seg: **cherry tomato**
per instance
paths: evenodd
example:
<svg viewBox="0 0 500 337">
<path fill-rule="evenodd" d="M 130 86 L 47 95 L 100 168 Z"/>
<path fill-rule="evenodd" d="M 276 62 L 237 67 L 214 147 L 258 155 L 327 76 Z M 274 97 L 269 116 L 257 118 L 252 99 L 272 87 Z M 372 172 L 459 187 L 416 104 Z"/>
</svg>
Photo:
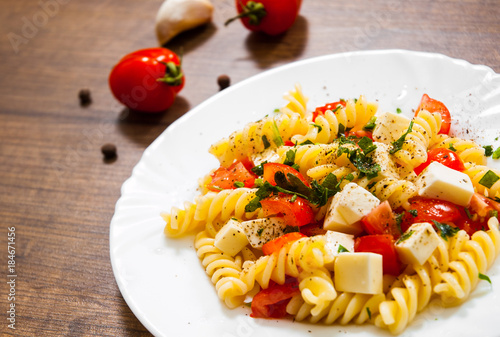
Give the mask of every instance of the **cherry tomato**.
<svg viewBox="0 0 500 337">
<path fill-rule="evenodd" d="M 319 107 L 317 107 L 313 113 L 313 122 L 315 122 L 316 118 L 320 115 L 324 115 L 324 113 L 328 110 L 335 111 L 333 110 L 337 109 L 337 106 L 340 105 L 344 108 L 346 107 L 346 102 L 342 100 L 343 101 L 332 102 L 334 103 L 329 103 L 323 106 Z"/>
<path fill-rule="evenodd" d="M 409 226 L 414 223 L 427 222 L 432 224 L 432 220 L 442 223 L 449 223 L 456 224 L 468 217 L 467 216 L 464 209 L 448 201 L 428 198 L 417 197 L 409 200 L 410 204 L 410 210 L 416 211 L 416 217 L 409 212 L 406 212 L 403 220 L 401 224 L 401 228 L 403 232 L 407 230 Z"/>
<path fill-rule="evenodd" d="M 222 189 L 234 189 L 238 187 L 253 187 L 255 183 L 256 176 L 248 169 L 242 161 L 237 161 L 227 168 L 220 166 L 212 175 L 212 180 L 207 186 L 210 190 L 215 191 L 219 191 Z M 238 186 L 239 183 L 243 186 Z"/>
<path fill-rule="evenodd" d="M 309 237 L 319 235 L 324 235 L 328 231 L 323 228 L 323 223 L 321 222 L 316 222 L 314 223 L 309 224 L 299 227 L 300 233 L 301 233 Z"/>
<path fill-rule="evenodd" d="M 130 109 L 145 112 L 160 112 L 169 108 L 173 103 L 177 93 L 183 88 L 185 80 L 181 67 L 181 62 L 178 56 L 173 52 L 165 48 L 150 48 L 136 51 L 125 56 L 114 67 L 109 76 L 109 86 L 115 98 Z"/>
<path fill-rule="evenodd" d="M 278 35 L 283 33 L 291 27 L 297 18 L 301 4 L 301 0 L 259 0 L 255 1 L 249 0 L 235 0 L 236 7 L 239 14 L 237 16 L 226 21 L 225 25 L 226 25 L 239 18 L 244 26 L 251 31 L 260 32 L 270 35 Z"/>
<path fill-rule="evenodd" d="M 397 226 L 396 219 L 393 213 L 390 205 L 388 201 L 384 201 L 363 218 L 362 217 L 361 223 L 364 230 L 369 234 L 390 234 L 397 238 L 401 235 L 400 231 Z"/>
<path fill-rule="evenodd" d="M 287 225 L 292 226 L 303 226 L 314 222 L 314 214 L 312 209 L 307 200 L 300 197 L 296 197 L 288 194 L 273 195 L 268 198 L 261 200 L 262 210 L 265 216 L 271 216 L 275 215 L 282 216 Z"/>
<path fill-rule="evenodd" d="M 419 175 L 431 162 L 435 161 L 440 163 L 452 169 L 459 171 L 464 171 L 465 167 L 462 161 L 458 155 L 454 151 L 444 148 L 436 148 L 431 150 L 427 154 L 427 161 L 424 163 L 418 166 L 414 169 L 415 174 Z"/>
<path fill-rule="evenodd" d="M 281 250 L 282 247 L 288 243 L 296 241 L 302 238 L 307 236 L 299 232 L 293 232 L 282 235 L 282 236 L 268 242 L 263 245 L 262 250 L 265 255 L 270 255 Z"/>
<path fill-rule="evenodd" d="M 373 137 L 372 132 L 364 130 L 349 130 L 351 131 L 346 131 L 346 137 L 353 136 L 355 136 L 359 138 L 367 137 L 373 140 Z"/>
<path fill-rule="evenodd" d="M 309 186 L 309 184 L 302 174 L 292 167 L 288 165 L 277 163 L 265 163 L 263 166 L 263 178 L 271 184 L 275 186 L 276 185 L 275 176 L 276 172 L 283 172 L 285 175 L 285 177 L 290 173 L 294 175 L 298 178 L 307 186 Z"/>
<path fill-rule="evenodd" d="M 300 293 L 298 282 L 295 278 L 288 277 L 283 285 L 276 284 L 275 282 L 271 281 L 268 288 L 260 290 L 254 297 L 252 301 L 251 308 L 252 310 L 251 317 L 258 318 L 282 318 L 286 316 L 286 307 L 290 299 L 294 296 Z"/>
<path fill-rule="evenodd" d="M 490 217 L 492 217 L 496 213 L 498 219 L 498 214 L 500 211 L 500 205 L 499 203 L 484 196 L 478 193 L 474 193 L 469 204 L 467 208 L 468 212 L 468 216 L 463 218 L 462 220 L 457 223 L 457 226 L 462 229 L 463 229 L 470 235 L 479 230 L 485 230 L 488 228 L 487 223 Z"/>
<path fill-rule="evenodd" d="M 445 105 L 441 102 L 437 100 L 431 98 L 426 94 L 424 94 L 418 107 L 415 113 L 416 116 L 421 110 L 426 110 L 432 113 L 436 112 L 441 114 L 442 121 L 441 128 L 439 132 L 441 134 L 449 134 L 451 123 L 451 117 L 450 113 Z"/>
<path fill-rule="evenodd" d="M 398 276 L 401 270 L 401 264 L 398 257 L 394 244 L 394 239 L 392 235 L 386 235 L 369 235 L 363 236 L 356 238 L 354 248 L 355 252 L 369 252 L 378 254 L 382 255 L 383 261 L 383 273 Z"/>
</svg>

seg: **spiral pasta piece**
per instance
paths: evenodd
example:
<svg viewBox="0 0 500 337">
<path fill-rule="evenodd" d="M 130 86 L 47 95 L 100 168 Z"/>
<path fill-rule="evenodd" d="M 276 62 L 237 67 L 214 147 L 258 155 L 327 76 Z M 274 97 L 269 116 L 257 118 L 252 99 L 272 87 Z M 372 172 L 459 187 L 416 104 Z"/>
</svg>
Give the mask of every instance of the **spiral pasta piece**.
<svg viewBox="0 0 500 337">
<path fill-rule="evenodd" d="M 439 135 L 438 139 L 435 145 L 430 148 L 444 148 L 448 149 L 453 148 L 454 150 L 462 160 L 465 164 L 469 162 L 479 165 L 485 165 L 486 163 L 485 149 L 473 141 L 471 140 L 467 140 L 455 137 L 450 137 L 446 135 Z"/>
<path fill-rule="evenodd" d="M 170 213 L 162 213 L 161 215 L 166 224 L 164 228 L 164 234 L 169 237 L 173 238 L 182 236 L 186 234 L 199 228 L 203 223 L 195 219 L 195 216 L 197 205 L 189 202 L 185 202 L 184 205 L 185 209 L 180 209 L 173 206 Z"/>
<path fill-rule="evenodd" d="M 471 238 L 463 231 L 459 231 L 450 241 L 449 249 L 450 253 L 450 257 L 449 270 L 441 275 L 443 281 L 434 287 L 434 291 L 441 296 L 443 303 L 447 305 L 458 305 L 468 298 L 471 292 L 476 286 L 479 280 L 479 274 L 483 274 L 491 265 L 499 253 L 500 243 L 500 232 L 498 226 L 498 220 L 495 218 L 491 218 L 488 222 L 489 230 L 485 232 L 481 231 L 475 232 Z"/>
<path fill-rule="evenodd" d="M 427 160 L 427 149 L 436 142 L 441 125 L 441 116 L 437 113 L 432 114 L 425 110 L 421 110 L 413 119 L 413 124 L 412 131 L 406 135 L 405 140 L 400 150 L 394 153 L 394 156 L 401 165 L 408 167 L 412 169 L 423 163 Z"/>
<path fill-rule="evenodd" d="M 465 163 L 465 173 L 469 176 L 474 186 L 475 191 L 493 199 L 500 196 L 500 180 L 496 181 L 489 188 L 479 183 L 480 181 L 489 170 L 496 174 L 500 176 L 500 171 L 498 170 L 492 169 L 482 165 L 478 165 L 471 163 Z"/>
<path fill-rule="evenodd" d="M 396 209 L 401 206 L 406 209 L 410 209 L 409 199 L 417 195 L 418 193 L 418 188 L 412 182 L 405 180 L 401 180 L 389 177 L 380 180 L 373 185 L 369 190 L 382 201 L 388 200 L 391 205 L 392 209 Z"/>
<path fill-rule="evenodd" d="M 194 219 L 198 221 L 212 222 L 217 218 L 224 222 L 233 217 L 240 219 L 250 219 L 254 216 L 255 212 L 249 213 L 245 212 L 245 207 L 255 196 L 256 189 L 244 188 L 239 188 L 235 189 L 231 189 L 223 190 L 217 193 L 211 192 L 197 198 L 196 203 L 196 209 Z"/>
<path fill-rule="evenodd" d="M 310 120 L 309 128 L 306 134 L 302 135 L 296 135 L 292 137 L 292 141 L 300 144 L 307 141 L 324 144 L 332 142 L 338 135 L 341 130 L 352 129 L 359 130 L 374 116 L 377 110 L 377 104 L 367 102 L 365 96 L 360 96 L 357 101 L 351 99 L 346 102 L 345 108 L 340 105 L 336 111 L 328 110 L 323 114 L 319 114 L 314 121 Z"/>
<path fill-rule="evenodd" d="M 307 106 L 308 98 L 304 94 L 300 85 L 296 84 L 293 90 L 290 90 L 286 95 L 285 93 L 284 99 L 289 102 L 280 110 L 287 114 L 294 113 L 298 113 L 301 117 L 306 119 L 310 118 L 312 114 L 307 111 Z"/>
<path fill-rule="evenodd" d="M 245 296 L 244 296 L 249 290 L 244 282 L 240 280 L 241 264 L 241 257 L 238 256 L 234 258 L 224 253 L 214 246 L 215 239 L 205 231 L 198 233 L 195 239 L 195 248 L 204 268 L 205 268 L 207 275 L 211 277 L 211 280 L 215 285 L 217 293 L 220 299 L 224 301 L 228 307 L 233 308 L 242 304 Z"/>
</svg>

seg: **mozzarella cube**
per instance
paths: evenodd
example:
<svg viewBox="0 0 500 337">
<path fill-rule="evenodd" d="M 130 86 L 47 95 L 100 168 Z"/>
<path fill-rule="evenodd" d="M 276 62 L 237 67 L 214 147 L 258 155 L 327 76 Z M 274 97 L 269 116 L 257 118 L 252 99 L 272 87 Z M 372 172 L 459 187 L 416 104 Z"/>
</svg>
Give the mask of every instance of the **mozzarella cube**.
<svg viewBox="0 0 500 337">
<path fill-rule="evenodd" d="M 461 206 L 467 206 L 469 203 L 474 193 L 474 187 L 469 176 L 466 174 L 450 168 L 438 162 L 432 162 L 421 174 L 418 178 L 415 184 L 419 190 L 418 195 L 430 198 L 435 198 L 448 201 Z"/>
<path fill-rule="evenodd" d="M 343 190 L 335 195 L 325 217 L 323 228 L 327 230 L 337 231 L 355 235 L 361 233 L 362 231 L 360 220 L 380 204 L 380 200 L 363 188 L 354 183 L 350 183 L 345 186 Z"/>
<path fill-rule="evenodd" d="M 326 246 L 329 251 L 334 255 L 338 255 L 340 247 L 341 246 L 349 252 L 354 252 L 354 236 L 352 235 L 334 231 L 327 231 L 326 236 Z"/>
<path fill-rule="evenodd" d="M 389 145 L 393 142 L 400 138 L 407 130 L 410 124 L 410 119 L 402 115 L 389 112 L 385 112 L 377 116 L 376 125 L 373 131 L 372 137 L 374 141 L 384 143 Z"/>
<path fill-rule="evenodd" d="M 401 238 L 396 244 L 396 250 L 401 261 L 406 264 L 411 264 L 416 263 L 422 266 L 430 257 L 439 244 L 440 240 L 438 235 L 430 223 L 425 222 L 423 223 L 418 223 L 412 224 L 403 236 L 403 238 L 408 235 L 410 236 L 403 240 Z"/>
<path fill-rule="evenodd" d="M 383 270 L 382 255 L 373 253 L 363 253 L 346 253 L 340 254 L 336 257 L 334 267 L 334 281 L 336 290 L 341 291 L 366 294 L 378 294 L 383 292 Z"/>
<path fill-rule="evenodd" d="M 240 223 L 236 220 L 230 219 L 219 231 L 215 237 L 214 246 L 221 250 L 224 253 L 233 256 L 240 252 L 244 247 L 248 245 L 249 241 Z"/>
<path fill-rule="evenodd" d="M 286 224 L 282 218 L 278 217 L 272 217 L 268 218 L 260 218 L 252 220 L 245 221 L 241 223 L 243 229 L 249 242 L 253 248 L 257 248 L 261 249 L 264 244 L 283 235 L 286 227 Z"/>
<path fill-rule="evenodd" d="M 277 162 L 280 160 L 280 156 L 274 149 L 270 148 L 271 149 L 267 149 L 262 152 L 254 154 L 251 155 L 251 159 L 255 166 L 257 166 L 265 162 Z"/>
<path fill-rule="evenodd" d="M 398 169 L 396 163 L 397 162 L 390 157 L 392 156 L 389 152 L 391 147 L 386 144 L 378 142 L 373 143 L 377 147 L 374 151 L 368 154 L 368 157 L 371 157 L 374 162 L 380 166 L 380 170 L 377 175 L 382 178 L 380 179 L 387 178 L 394 178 L 399 179 Z"/>
</svg>

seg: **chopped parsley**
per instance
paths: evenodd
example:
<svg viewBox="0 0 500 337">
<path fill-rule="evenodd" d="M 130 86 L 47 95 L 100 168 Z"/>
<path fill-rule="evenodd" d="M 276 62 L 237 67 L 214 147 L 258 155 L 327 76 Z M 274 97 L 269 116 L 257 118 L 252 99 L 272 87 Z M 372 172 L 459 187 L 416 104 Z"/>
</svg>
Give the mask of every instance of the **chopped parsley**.
<svg viewBox="0 0 500 337">
<path fill-rule="evenodd" d="M 311 123 L 311 125 L 312 125 L 317 128 L 318 128 L 318 133 L 320 133 L 322 131 L 322 127 L 319 125 L 315 123 Z"/>
<path fill-rule="evenodd" d="M 245 183 L 239 181 L 235 181 L 237 182 L 234 182 L 234 186 L 237 188 L 241 188 L 245 186 Z"/>
<path fill-rule="evenodd" d="M 349 252 L 349 250 L 345 248 L 345 247 L 340 244 L 339 243 L 338 252 L 339 253 Z"/>
<path fill-rule="evenodd" d="M 487 275 L 480 273 L 478 275 L 479 279 L 484 280 L 491 284 L 492 284 L 491 280 L 490 279 Z"/>
<path fill-rule="evenodd" d="M 276 123 L 276 121 L 274 121 L 273 124 L 273 140 L 274 142 L 278 147 L 284 145 L 284 143 L 279 131 L 278 127 Z"/>
<path fill-rule="evenodd" d="M 402 147 L 405 141 L 407 135 L 411 132 L 412 132 L 413 122 L 412 120 L 406 132 L 397 140 L 393 142 L 392 143 L 393 148 L 388 152 L 391 154 L 393 154 L 402 149 Z"/>
<path fill-rule="evenodd" d="M 468 208 L 464 208 L 466 214 L 469 219 L 472 219 L 473 216 L 470 212 Z"/>
<path fill-rule="evenodd" d="M 298 145 L 314 145 L 314 144 L 311 140 L 307 139 L 307 140 L 300 144 Z"/>
<path fill-rule="evenodd" d="M 371 312 L 369 308 L 370 307 L 366 307 L 366 310 L 369 318 L 371 321 L 372 316 Z"/>
<path fill-rule="evenodd" d="M 407 211 L 414 217 L 417 217 L 418 215 L 418 211 L 414 209 L 411 209 Z"/>
<path fill-rule="evenodd" d="M 450 142 L 448 145 L 448 149 L 454 152 L 457 152 L 457 149 L 452 145 L 454 144 Z"/>
<path fill-rule="evenodd" d="M 343 124 L 339 123 L 338 130 L 338 137 L 344 136 L 345 132 L 345 126 Z"/>
<path fill-rule="evenodd" d="M 290 200 L 291 203 L 295 202 L 297 198 L 297 194 L 294 194 Z"/>
<path fill-rule="evenodd" d="M 495 182 L 499 180 L 500 178 L 500 177 L 493 172 L 494 171 L 488 170 L 479 181 L 479 183 L 487 188 L 491 188 Z"/>
<path fill-rule="evenodd" d="M 264 135 L 263 134 L 262 139 L 264 146 L 265 149 L 269 148 L 271 145 L 269 141 L 268 140 L 266 135 Z"/>
<path fill-rule="evenodd" d="M 290 166 L 298 171 L 300 167 L 299 166 L 299 165 L 295 163 L 295 159 L 296 151 L 298 150 L 288 150 L 286 153 L 284 162 L 283 163 L 283 164 Z"/>
<path fill-rule="evenodd" d="M 362 149 L 365 155 L 370 153 L 374 151 L 377 147 L 377 146 L 373 144 L 373 141 L 369 138 L 365 136 L 366 137 L 362 137 L 358 142 L 359 147 Z"/>
<path fill-rule="evenodd" d="M 494 159 L 499 159 L 500 157 L 500 147 L 498 148 L 493 152 L 492 157 Z"/>
<path fill-rule="evenodd" d="M 264 228 L 259 228 L 257 231 L 258 236 L 261 236 L 264 230 Z"/>
<path fill-rule="evenodd" d="M 436 220 L 432 220 L 436 227 L 439 229 L 441 237 L 445 240 L 447 241 L 448 239 L 446 238 L 451 237 L 452 237 L 460 230 L 458 227 L 454 227 L 446 224 L 437 222 Z"/>
<path fill-rule="evenodd" d="M 373 130 L 375 128 L 376 124 L 376 119 L 378 119 L 374 116 L 372 116 L 368 122 L 363 128 L 364 130 L 369 131 Z"/>
<path fill-rule="evenodd" d="M 397 108 L 396 111 L 399 115 L 400 114 L 402 113 L 402 110 L 399 108 Z"/>
<path fill-rule="evenodd" d="M 492 145 L 487 145 L 482 147 L 485 149 L 485 156 L 488 157 L 492 156 L 493 154 L 493 149 Z"/>
<path fill-rule="evenodd" d="M 359 148 L 352 150 L 348 148 L 340 146 L 337 151 L 337 156 L 340 156 L 345 153 L 352 164 L 362 173 L 367 176 L 368 179 L 376 178 L 381 169 L 379 164 L 373 162 L 372 158 L 366 156 L 364 152 Z"/>
<path fill-rule="evenodd" d="M 411 237 L 414 232 L 414 230 L 411 230 L 407 232 L 402 235 L 401 236 L 397 241 L 396 244 L 398 244 L 404 241 L 405 241 Z"/>
</svg>

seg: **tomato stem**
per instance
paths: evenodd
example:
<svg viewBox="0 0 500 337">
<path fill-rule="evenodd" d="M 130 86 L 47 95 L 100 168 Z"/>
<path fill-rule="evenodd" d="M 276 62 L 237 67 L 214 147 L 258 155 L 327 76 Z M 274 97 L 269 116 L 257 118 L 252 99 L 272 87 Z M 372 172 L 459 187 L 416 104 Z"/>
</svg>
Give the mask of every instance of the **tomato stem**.
<svg viewBox="0 0 500 337">
<path fill-rule="evenodd" d="M 236 16 L 227 20 L 225 23 L 226 26 L 232 22 L 238 19 L 243 18 L 249 18 L 249 24 L 254 25 L 259 25 L 261 21 L 267 14 L 263 4 L 259 2 L 251 1 L 247 1 L 246 5 L 242 5 L 242 12 Z"/>
<path fill-rule="evenodd" d="M 166 83 L 172 86 L 177 86 L 182 84 L 183 73 L 180 65 L 177 65 L 173 62 L 159 62 L 163 64 L 166 66 L 165 76 L 157 79 L 157 81 Z"/>
</svg>

